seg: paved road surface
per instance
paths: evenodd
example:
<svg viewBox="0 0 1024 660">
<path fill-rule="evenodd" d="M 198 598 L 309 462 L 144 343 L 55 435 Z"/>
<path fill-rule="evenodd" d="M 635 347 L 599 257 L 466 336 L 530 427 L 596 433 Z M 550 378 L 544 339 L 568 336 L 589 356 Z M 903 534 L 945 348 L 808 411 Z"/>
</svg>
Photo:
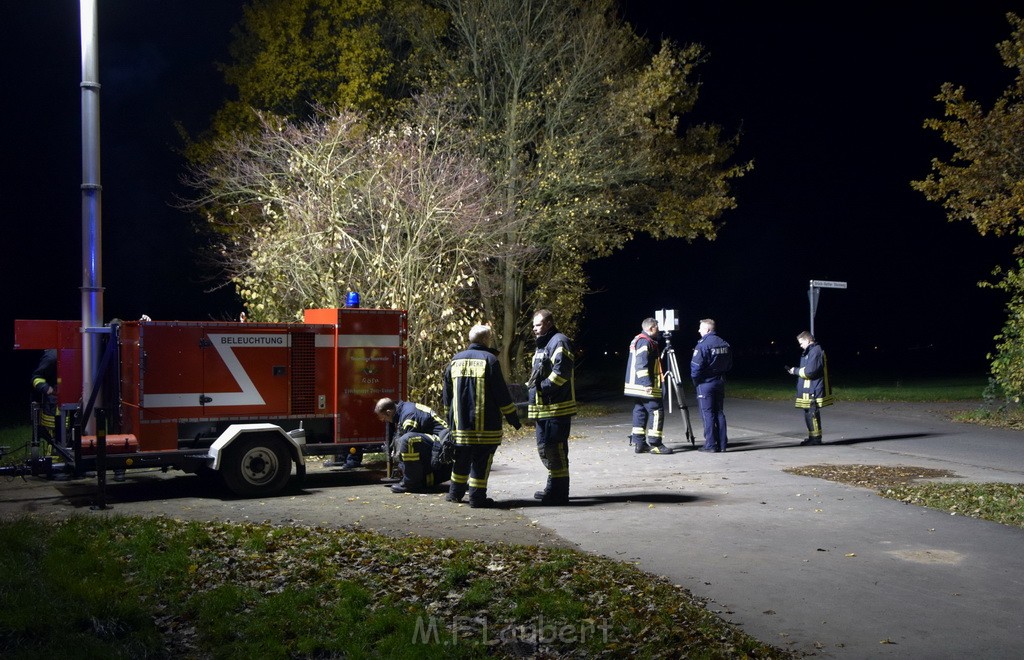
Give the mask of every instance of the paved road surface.
<svg viewBox="0 0 1024 660">
<path fill-rule="evenodd" d="M 823 410 L 826 446 L 797 447 L 804 434 L 802 413 L 786 404 L 727 399 L 730 451 L 708 455 L 683 446 L 681 416 L 669 421 L 668 443 L 685 450 L 670 456 L 631 455 L 624 441 L 630 426 L 628 415 L 579 421 L 573 432 L 583 437 L 572 444 L 573 497 L 571 506 L 533 514 L 542 524 L 583 549 L 634 563 L 712 600 L 716 611 L 763 641 L 829 658 L 1010 658 L 1024 655 L 1024 530 L 903 504 L 877 496 L 874 491 L 782 472 L 785 467 L 818 463 L 901 465 L 949 469 L 966 480 L 1024 482 L 1024 434 L 949 422 L 937 404 L 842 404 Z M 493 475 L 495 485 L 511 482 L 503 467 Z M 520 497 L 534 484 L 513 482 Z M 693 415 L 700 446 L 700 415 Z"/>
<path fill-rule="evenodd" d="M 195 477 L 150 473 L 132 474 L 124 484 L 110 484 L 107 511 L 93 512 L 94 483 L 0 480 L 0 515 L 159 514 L 177 518 L 246 520 L 361 527 L 398 535 L 412 533 L 542 545 L 569 545 L 635 564 L 649 572 L 662 575 L 704 597 L 722 617 L 766 642 L 830 658 L 1016 658 L 1024 654 L 1024 530 L 907 505 L 879 497 L 869 490 L 786 473 L 783 468 L 814 463 L 901 465 L 949 469 L 966 480 L 1024 482 L 1024 434 L 948 422 L 940 404 L 840 404 L 823 411 L 826 446 L 796 447 L 803 434 L 801 412 L 784 403 L 727 399 L 731 451 L 720 455 L 696 452 L 683 442 L 681 416 L 669 418 L 667 442 L 683 450 L 671 456 L 633 455 L 625 442 L 631 424 L 627 406 L 612 416 L 575 420 L 571 445 L 572 494 L 569 507 L 542 507 L 531 497 L 545 476 L 529 439 L 506 443 L 498 452 L 490 488 L 501 509 L 474 510 L 445 503 L 440 495 L 393 495 L 379 483 L 379 473 L 342 473 L 313 467 L 303 491 L 267 500 L 233 500 L 203 488 Z M 698 437 L 702 429 L 696 413 L 693 420 Z"/>
</svg>

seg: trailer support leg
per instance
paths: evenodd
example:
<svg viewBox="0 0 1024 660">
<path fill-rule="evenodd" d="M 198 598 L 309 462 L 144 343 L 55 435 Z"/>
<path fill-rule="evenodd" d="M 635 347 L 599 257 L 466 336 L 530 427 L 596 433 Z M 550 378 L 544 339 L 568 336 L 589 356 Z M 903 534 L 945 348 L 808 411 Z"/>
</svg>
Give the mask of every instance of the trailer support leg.
<svg viewBox="0 0 1024 660">
<path fill-rule="evenodd" d="M 97 485 L 97 495 L 94 503 L 90 508 L 93 510 L 104 510 L 108 508 L 105 499 L 106 475 L 106 414 L 104 409 L 96 409 L 95 413 L 97 437 L 96 438 L 96 463 Z"/>
</svg>

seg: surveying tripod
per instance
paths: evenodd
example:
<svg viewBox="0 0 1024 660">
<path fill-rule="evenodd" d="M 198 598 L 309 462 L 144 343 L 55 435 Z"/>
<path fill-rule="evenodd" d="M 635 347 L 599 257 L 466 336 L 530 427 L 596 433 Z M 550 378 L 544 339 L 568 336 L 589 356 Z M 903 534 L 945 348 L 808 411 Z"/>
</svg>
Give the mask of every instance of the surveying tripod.
<svg viewBox="0 0 1024 660">
<path fill-rule="evenodd" d="M 693 432 L 688 408 L 685 401 L 682 383 L 679 373 L 679 368 L 674 349 L 671 343 L 671 332 L 663 332 L 666 342 L 666 346 L 662 353 L 667 365 L 666 372 L 666 380 L 670 382 L 670 386 L 666 387 L 667 401 L 667 411 L 670 415 L 673 410 L 673 396 L 680 409 L 685 425 L 685 436 L 690 441 L 691 446 L 695 446 L 695 437 Z"/>
</svg>

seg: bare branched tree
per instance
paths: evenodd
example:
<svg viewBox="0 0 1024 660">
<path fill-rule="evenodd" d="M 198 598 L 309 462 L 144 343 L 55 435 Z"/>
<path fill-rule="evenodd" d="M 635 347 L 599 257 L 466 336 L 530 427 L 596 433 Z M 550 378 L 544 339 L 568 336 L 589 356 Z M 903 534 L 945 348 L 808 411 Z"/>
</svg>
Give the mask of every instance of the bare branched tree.
<svg viewBox="0 0 1024 660">
<path fill-rule="evenodd" d="M 648 44 L 617 16 L 613 0 L 438 0 L 451 17 L 446 50 L 440 51 L 437 88 L 450 90 L 454 113 L 469 118 L 468 132 L 493 181 L 505 229 L 503 245 L 509 254 L 485 274 L 484 307 L 498 327 L 502 365 L 510 372 L 528 329 L 531 308 L 540 305 L 554 309 L 565 331 L 579 318 L 587 285 L 583 265 L 591 259 L 613 253 L 640 231 L 661 237 L 714 237 L 717 217 L 736 204 L 728 191 L 728 180 L 742 174 L 748 166 L 727 166 L 735 144 L 711 125 L 682 130 L 679 117 L 693 108 L 699 86 L 690 79 L 703 54 L 698 46 L 681 49 L 667 44 L 653 57 Z"/>
<path fill-rule="evenodd" d="M 215 207 L 220 211 L 208 219 L 225 230 L 220 252 L 222 264 L 241 295 L 252 320 L 284 321 L 297 319 L 307 307 L 342 307 L 348 291 L 360 291 L 365 305 L 409 310 L 410 394 L 417 400 L 438 404 L 440 373 L 448 357 L 463 346 L 468 328 L 484 318 L 480 308 L 480 273 L 502 254 L 500 217 L 493 213 L 491 184 L 480 167 L 461 150 L 457 132 L 431 100 L 417 103 L 414 117 L 392 128 L 372 130 L 352 112 L 322 113 L 319 119 L 297 124 L 264 116 L 260 133 L 224 143 L 206 163 L 193 169 L 189 182 L 200 194 L 190 203 L 193 208 Z"/>
<path fill-rule="evenodd" d="M 494 322 L 503 369 L 514 378 L 529 332 L 530 311 L 539 305 L 554 310 L 562 330 L 573 334 L 588 287 L 584 264 L 619 249 L 638 233 L 689 240 L 714 237 L 721 214 L 736 205 L 728 185 L 750 167 L 730 164 L 736 142 L 714 125 L 683 126 L 699 95 L 694 73 L 704 56 L 701 47 L 663 43 L 657 50 L 620 17 L 616 0 L 386 0 L 369 4 L 351 0 L 267 0 L 247 10 L 227 73 L 238 99 L 227 102 L 210 135 L 191 152 L 200 198 L 194 203 L 222 239 L 224 264 L 255 317 L 289 318 L 309 304 L 338 304 L 347 289 L 360 289 L 379 303 L 410 308 L 410 320 L 425 332 L 440 320 L 417 305 L 417 296 L 438 296 L 444 328 L 473 319 Z M 307 124 L 293 124 L 315 103 L 355 108 L 359 116 L 339 114 Z M 454 288 L 439 297 L 424 277 L 428 264 L 441 270 Z M 260 110 L 289 118 L 289 122 L 258 116 Z M 432 98 L 408 98 L 408 90 L 422 90 Z M 385 131 L 397 115 L 403 115 L 401 127 Z"/>
</svg>

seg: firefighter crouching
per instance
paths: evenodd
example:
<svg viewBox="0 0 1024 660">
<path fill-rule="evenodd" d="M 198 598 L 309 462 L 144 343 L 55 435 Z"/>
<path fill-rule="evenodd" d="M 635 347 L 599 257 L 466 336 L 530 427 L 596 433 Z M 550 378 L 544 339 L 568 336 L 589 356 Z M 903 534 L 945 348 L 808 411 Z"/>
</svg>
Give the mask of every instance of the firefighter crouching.
<svg viewBox="0 0 1024 660">
<path fill-rule="evenodd" d="M 492 333 L 490 326 L 476 325 L 469 332 L 470 345 L 467 349 L 455 355 L 444 371 L 443 402 L 448 411 L 449 426 L 456 443 L 455 459 L 447 501 L 458 502 L 468 493 L 470 507 L 485 508 L 495 505 L 493 499 L 487 497 L 487 483 L 494 454 L 502 439 L 502 417 L 517 430 L 522 427 L 507 384 L 494 350 L 490 348 Z"/>
<path fill-rule="evenodd" d="M 435 411 L 427 406 L 406 401 L 395 401 L 389 398 L 382 398 L 376 403 L 374 411 L 378 419 L 389 424 L 388 437 L 398 436 L 394 444 L 393 455 L 398 461 L 403 474 L 402 481 L 391 486 L 391 490 L 396 493 L 415 492 L 426 492 L 450 479 L 452 467 L 441 459 L 441 448 L 449 433 L 447 425 Z"/>
</svg>

